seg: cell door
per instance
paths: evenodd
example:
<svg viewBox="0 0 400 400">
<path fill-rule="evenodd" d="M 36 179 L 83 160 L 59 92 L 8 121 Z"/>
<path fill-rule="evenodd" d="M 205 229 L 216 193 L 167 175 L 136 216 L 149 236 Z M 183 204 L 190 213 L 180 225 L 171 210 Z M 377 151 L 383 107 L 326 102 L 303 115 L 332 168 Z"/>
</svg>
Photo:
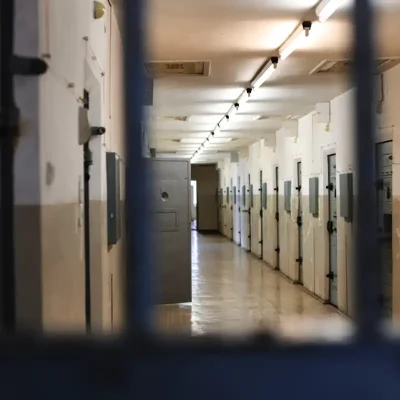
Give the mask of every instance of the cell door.
<svg viewBox="0 0 400 400">
<path fill-rule="evenodd" d="M 279 234 L 280 236 L 279 223 L 279 167 L 275 167 L 275 185 L 274 189 L 275 193 L 275 211 L 276 233 L 276 244 L 275 248 L 276 256 L 276 269 L 280 270 L 280 241 Z"/>
<path fill-rule="evenodd" d="M 260 208 L 259 213 L 259 235 L 260 241 L 259 239 L 260 249 L 260 258 L 263 259 L 263 201 L 262 203 L 263 195 L 263 173 L 261 169 L 260 172 L 260 180 L 259 185 L 260 185 L 259 189 L 260 195 L 260 199 L 259 204 Z"/>
<path fill-rule="evenodd" d="M 328 201 L 329 219 L 327 225 L 327 229 L 329 237 L 329 272 L 327 276 L 330 280 L 329 297 L 330 303 L 338 307 L 338 291 L 337 284 L 338 286 L 337 249 L 337 212 L 336 189 L 336 154 L 328 156 L 328 187 L 327 185 L 328 193 Z"/>
<path fill-rule="evenodd" d="M 377 144 L 378 186 L 378 220 L 380 256 L 383 275 L 382 283 L 383 283 L 380 301 L 382 306 L 382 310 L 385 317 L 390 317 L 392 314 L 392 261 L 392 194 L 392 141 Z"/>
<path fill-rule="evenodd" d="M 251 217 L 252 217 L 251 213 L 253 205 L 253 186 L 251 183 L 251 176 L 252 175 L 248 174 L 248 191 L 249 195 L 248 208 L 248 247 L 249 251 L 251 251 L 252 241 L 252 233 L 251 235 L 252 230 Z"/>
<path fill-rule="evenodd" d="M 230 238 L 233 242 L 234 240 L 234 196 L 233 180 L 231 177 L 230 184 L 230 233 Z"/>
<path fill-rule="evenodd" d="M 243 196 L 243 194 L 241 191 L 241 180 L 239 175 L 237 182 L 238 182 L 237 190 L 238 192 L 238 232 L 237 230 L 238 236 L 238 245 L 241 246 L 241 225 L 242 227 L 241 218 L 241 213 L 242 205 L 241 196 Z"/>
<path fill-rule="evenodd" d="M 157 247 L 155 252 L 157 259 L 154 264 L 158 267 L 156 271 L 157 303 L 176 303 L 191 302 L 191 246 L 190 201 L 190 164 L 187 160 L 149 159 L 153 170 L 153 197 L 152 202 L 154 209 L 154 222 L 155 234 L 154 241 Z"/>
<path fill-rule="evenodd" d="M 302 163 L 297 161 L 297 185 L 296 189 L 297 193 L 298 209 L 297 215 L 298 237 L 298 258 L 295 260 L 298 264 L 298 279 L 301 284 L 303 283 L 303 242 L 302 229 L 303 219 L 302 221 L 303 216 L 302 203 Z"/>
</svg>

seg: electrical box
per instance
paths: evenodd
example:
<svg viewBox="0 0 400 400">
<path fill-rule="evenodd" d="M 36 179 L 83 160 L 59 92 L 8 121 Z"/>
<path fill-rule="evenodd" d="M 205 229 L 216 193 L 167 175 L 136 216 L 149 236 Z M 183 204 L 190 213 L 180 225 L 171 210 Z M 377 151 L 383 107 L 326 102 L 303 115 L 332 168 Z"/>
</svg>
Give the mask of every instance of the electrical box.
<svg viewBox="0 0 400 400">
<path fill-rule="evenodd" d="M 121 205 L 120 190 L 120 158 L 115 152 L 107 152 L 106 157 L 107 185 L 107 221 L 108 241 L 108 245 L 114 245 L 121 239 L 121 210 L 120 203 Z"/>
<path fill-rule="evenodd" d="M 233 202 L 236 206 L 237 200 L 237 190 L 235 185 L 233 188 Z"/>
<path fill-rule="evenodd" d="M 242 187 L 242 206 L 246 206 L 246 187 L 244 184 Z"/>
<path fill-rule="evenodd" d="M 262 207 L 265 209 L 267 209 L 267 183 L 263 183 L 262 186 Z"/>
<path fill-rule="evenodd" d="M 288 212 L 289 214 L 291 211 L 291 181 L 285 181 L 284 184 L 284 210 Z"/>
<path fill-rule="evenodd" d="M 318 216 L 319 212 L 319 178 L 317 177 L 311 177 L 313 178 L 309 178 L 309 212 L 314 216 Z"/>
<path fill-rule="evenodd" d="M 253 186 L 251 183 L 250 188 L 250 207 L 254 207 L 254 199 Z"/>
<path fill-rule="evenodd" d="M 340 195 L 340 216 L 346 219 L 346 221 L 352 221 L 353 217 L 353 173 L 347 173 L 339 175 Z"/>
</svg>

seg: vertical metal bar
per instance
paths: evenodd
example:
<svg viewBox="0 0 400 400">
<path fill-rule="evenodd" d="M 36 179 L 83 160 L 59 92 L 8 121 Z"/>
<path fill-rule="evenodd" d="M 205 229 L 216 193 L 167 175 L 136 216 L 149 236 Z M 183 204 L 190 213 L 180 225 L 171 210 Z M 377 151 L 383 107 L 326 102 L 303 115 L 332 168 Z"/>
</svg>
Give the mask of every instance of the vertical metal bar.
<svg viewBox="0 0 400 400">
<path fill-rule="evenodd" d="M 14 156 L 14 148 L 18 134 L 18 110 L 15 105 L 14 97 L 13 76 L 11 69 L 11 63 L 13 55 L 14 20 L 14 0 L 0 1 L 0 58 L 1 63 L 0 68 L 1 79 L 0 84 L 0 172 L 1 176 L 0 191 L 0 247 L 1 311 L 1 329 L 7 332 L 12 332 L 15 328 L 15 282 L 14 259 L 14 178 L 13 174 Z"/>
<path fill-rule="evenodd" d="M 151 316 L 152 306 L 150 286 L 151 281 L 150 242 L 150 232 L 151 226 L 148 196 L 150 181 L 148 163 L 143 156 L 143 139 L 142 130 L 144 95 L 145 91 L 144 74 L 144 0 L 125 0 L 123 9 L 124 23 L 122 29 L 123 33 L 124 51 L 125 122 L 127 157 L 126 184 L 126 216 L 127 250 L 127 324 L 128 331 L 141 334 L 145 334 L 151 331 L 152 320 Z"/>
<path fill-rule="evenodd" d="M 354 40 L 355 40 L 353 77 L 356 89 L 356 133 L 355 137 L 356 167 L 356 191 L 355 224 L 355 253 L 356 313 L 357 331 L 359 339 L 368 340 L 375 340 L 379 334 L 379 321 L 380 311 L 378 300 L 382 282 L 377 235 L 377 205 L 374 187 L 375 183 L 375 154 L 374 150 L 375 136 L 374 78 L 375 66 L 375 56 L 373 42 L 373 12 L 370 0 L 356 0 L 354 12 Z"/>
</svg>

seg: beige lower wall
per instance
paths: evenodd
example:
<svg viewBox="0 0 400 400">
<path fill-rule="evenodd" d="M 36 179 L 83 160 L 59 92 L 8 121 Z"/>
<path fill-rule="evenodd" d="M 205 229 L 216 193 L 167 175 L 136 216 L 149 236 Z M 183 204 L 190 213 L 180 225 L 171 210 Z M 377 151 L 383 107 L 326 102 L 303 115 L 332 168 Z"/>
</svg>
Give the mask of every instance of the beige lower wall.
<svg viewBox="0 0 400 400">
<path fill-rule="evenodd" d="M 83 215 L 81 208 L 78 204 L 62 204 L 41 206 L 15 206 L 16 286 L 17 325 L 19 330 L 52 333 L 63 333 L 67 332 L 82 333 L 86 331 L 85 312 L 85 273 Z M 117 245 L 107 248 L 107 218 L 106 201 L 90 201 L 91 278 L 91 307 L 92 329 L 94 333 L 117 332 L 123 330 L 125 317 L 125 249 L 124 202 L 121 203 L 122 217 L 122 237 Z"/>
<path fill-rule="evenodd" d="M 328 196 L 319 196 L 319 213 L 316 217 L 309 213 L 309 196 L 302 196 L 303 222 L 302 228 L 303 242 L 303 284 L 306 289 L 313 293 L 323 301 L 329 301 L 329 280 L 326 276 L 329 271 L 329 240 L 326 228 L 326 224 L 328 220 Z M 279 245 L 280 249 L 279 258 L 280 271 L 295 283 L 299 279 L 299 266 L 296 260 L 298 256 L 298 229 L 297 225 L 298 201 L 297 196 L 292 196 L 292 205 L 290 214 L 284 210 L 284 197 L 279 195 Z M 352 223 L 346 221 L 339 216 L 338 210 L 337 238 L 338 286 L 338 308 L 342 311 L 351 315 L 354 311 L 354 302 L 351 288 L 352 282 L 352 256 L 353 236 Z M 277 268 L 277 228 L 275 216 L 276 211 L 276 199 L 274 194 L 269 194 L 267 198 L 267 209 L 263 210 L 263 260 L 272 267 Z M 261 205 L 261 195 L 254 195 L 254 206 L 251 212 L 251 237 L 252 241 L 251 252 L 260 257 L 260 221 L 259 212 Z M 242 223 L 241 229 L 242 233 L 242 247 L 248 250 L 247 230 L 248 214 L 241 213 Z M 245 209 L 248 209 L 249 196 L 247 196 Z M 400 238 L 398 246 L 398 253 L 400 253 Z"/>
<path fill-rule="evenodd" d="M 83 215 L 78 204 L 42 205 L 41 210 L 42 224 L 41 228 L 42 254 L 42 318 L 43 330 L 47 332 L 61 331 L 66 332 L 72 331 L 85 332 L 85 277 L 84 254 Z"/>
</svg>

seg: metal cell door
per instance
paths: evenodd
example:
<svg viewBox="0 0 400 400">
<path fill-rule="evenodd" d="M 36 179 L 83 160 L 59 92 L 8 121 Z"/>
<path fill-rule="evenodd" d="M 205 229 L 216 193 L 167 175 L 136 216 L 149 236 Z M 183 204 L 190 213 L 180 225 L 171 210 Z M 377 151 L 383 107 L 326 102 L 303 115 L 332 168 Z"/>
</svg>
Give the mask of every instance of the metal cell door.
<svg viewBox="0 0 400 400">
<path fill-rule="evenodd" d="M 235 213 L 234 206 L 234 198 L 236 195 L 235 193 L 234 195 L 233 180 L 231 177 L 230 184 L 230 232 L 229 232 L 231 241 L 234 241 L 234 211 Z"/>
<path fill-rule="evenodd" d="M 260 205 L 259 218 L 259 235 L 260 241 L 259 239 L 260 249 L 260 258 L 263 259 L 263 204 L 262 200 L 263 196 L 263 173 L 261 169 L 260 171 L 260 184 L 259 182 L 260 187 L 259 190 L 260 196 L 259 207 Z"/>
<path fill-rule="evenodd" d="M 248 247 L 249 251 L 251 251 L 252 245 L 252 222 L 251 224 L 252 215 L 251 213 L 253 205 L 253 186 L 251 183 L 251 176 L 252 175 L 248 174 L 248 191 L 249 195 L 248 210 Z"/>
<path fill-rule="evenodd" d="M 337 214 L 336 191 L 336 155 L 328 155 L 328 187 L 327 185 L 328 193 L 328 201 L 329 219 L 327 223 L 327 230 L 329 237 L 329 272 L 327 276 L 330 280 L 329 295 L 329 299 L 331 304 L 338 306 L 338 290 L 337 286 L 338 282 L 337 270 Z"/>
<path fill-rule="evenodd" d="M 383 275 L 382 279 L 383 285 L 380 301 L 382 306 L 383 312 L 386 317 L 390 317 L 392 313 L 392 249 L 392 161 L 392 141 L 377 144 L 378 186 L 378 218 L 379 242 L 381 262 L 381 266 Z"/>
<path fill-rule="evenodd" d="M 303 222 L 302 220 L 303 216 L 302 203 L 302 163 L 297 161 L 297 185 L 296 189 L 297 193 L 298 201 L 297 224 L 298 228 L 298 258 L 295 260 L 298 264 L 298 279 L 301 284 L 303 283 L 303 245 L 302 226 Z"/>
<path fill-rule="evenodd" d="M 155 238 L 157 258 L 156 263 L 157 297 L 158 303 L 176 303 L 191 302 L 191 245 L 190 212 L 190 165 L 188 161 L 167 159 L 151 159 L 154 180 L 153 187 L 153 197 Z"/>
<path fill-rule="evenodd" d="M 276 256 L 276 269 L 280 270 L 280 240 L 279 236 L 280 232 L 279 227 L 279 167 L 275 167 L 275 185 L 274 189 L 275 193 L 275 210 L 276 232 L 276 244 L 275 248 Z"/>
<path fill-rule="evenodd" d="M 238 204 L 238 215 L 237 220 L 238 218 L 238 245 L 241 246 L 241 225 L 242 227 L 241 218 L 241 211 L 242 205 L 241 196 L 243 196 L 242 192 L 241 191 L 241 184 L 240 175 L 237 180 L 238 184 L 237 188 L 238 196 L 237 200 Z"/>
</svg>

